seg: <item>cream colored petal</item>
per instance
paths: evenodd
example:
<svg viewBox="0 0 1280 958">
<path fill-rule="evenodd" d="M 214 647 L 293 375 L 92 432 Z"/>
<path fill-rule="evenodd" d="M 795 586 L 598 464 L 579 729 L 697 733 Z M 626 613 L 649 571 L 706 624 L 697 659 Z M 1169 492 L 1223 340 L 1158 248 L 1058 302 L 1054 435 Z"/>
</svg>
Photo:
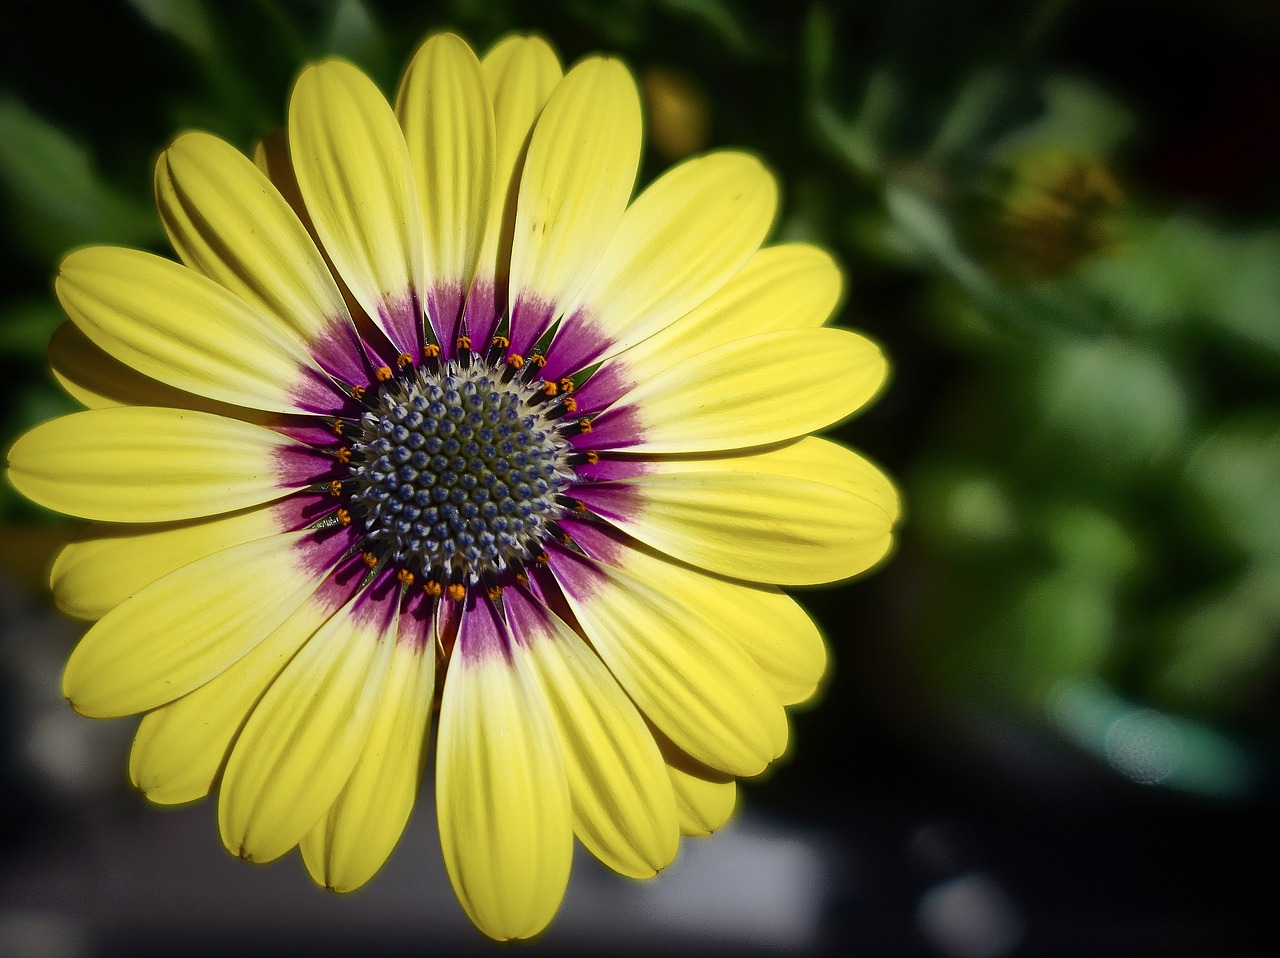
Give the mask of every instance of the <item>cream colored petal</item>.
<svg viewBox="0 0 1280 958">
<path fill-rule="evenodd" d="M 419 791 L 426 756 L 435 685 L 435 645 L 412 642 L 402 635 L 395 645 L 389 676 L 366 744 L 346 784 L 329 810 L 305 836 L 300 847 L 305 865 L 316 882 L 340 892 L 352 891 L 366 883 L 383 866 L 402 834 Z"/>
<path fill-rule="evenodd" d="M 195 561 L 155 581 L 106 615 L 86 633 L 69 658 L 63 677 L 63 692 L 76 710 L 89 717 L 113 717 L 145 711 L 173 700 L 202 685 L 247 654 L 315 592 L 319 578 L 304 562 L 303 539 L 311 534 L 306 530 L 253 540 Z"/>
<path fill-rule="evenodd" d="M 842 293 L 842 274 L 829 254 L 815 246 L 798 243 L 761 248 L 731 280 L 676 322 L 618 356 L 616 361 L 626 367 L 627 379 L 633 384 L 642 382 L 678 362 L 701 355 L 733 340 L 762 333 L 791 329 L 798 330 L 820 326 L 832 315 Z"/>
<path fill-rule="evenodd" d="M 340 794 L 370 736 L 395 650 L 395 598 L 378 600 L 367 589 L 322 625 L 293 658 L 263 696 L 238 737 L 225 769 L 218 810 L 222 840 L 230 852 L 252 861 L 272 861 L 299 843 Z"/>
<path fill-rule="evenodd" d="M 177 700 L 147 713 L 139 725 L 130 755 L 129 770 L 132 783 L 156 804 L 181 804 L 207 796 L 217 781 L 235 738 L 261 695 L 295 653 L 336 610 L 319 592 L 308 599 L 262 642 L 223 672 Z"/>
<path fill-rule="evenodd" d="M 332 274 L 303 224 L 268 178 L 248 158 L 222 140 L 205 133 L 193 132 L 180 135 L 157 161 L 155 187 L 161 219 L 177 253 L 186 264 L 212 278 L 316 353 L 330 371 L 351 379 L 350 316 Z M 348 363 L 325 362 L 325 354 L 340 348 Z"/>
<path fill-rule="evenodd" d="M 438 729 L 436 792 L 440 839 L 450 880 L 466 913 L 484 934 L 499 940 L 531 937 L 544 929 L 556 912 L 568 881 L 572 848 L 572 819 L 569 793 L 555 725 L 522 646 L 513 644 L 491 608 L 483 600 L 464 616 L 445 682 Z"/>
<path fill-rule="evenodd" d="M 107 353 L 145 375 L 178 388 L 227 403 L 280 412 L 328 410 L 340 399 L 300 340 L 290 329 L 254 310 L 218 284 L 192 269 L 146 252 L 115 247 L 91 247 L 73 252 L 62 262 L 54 288 L 70 319 Z"/>
<path fill-rule="evenodd" d="M 495 202 L 495 125 L 492 104 L 480 63 L 467 43 L 454 34 L 438 34 L 428 39 L 416 52 L 406 71 L 397 94 L 396 111 L 407 142 L 417 186 L 425 232 L 426 264 L 425 273 L 429 296 L 448 300 L 454 309 L 460 308 L 475 274 L 491 205 Z M 452 333 L 457 315 L 431 317 L 446 337 Z"/>
<path fill-rule="evenodd" d="M 423 228 L 410 154 L 392 109 L 369 78 L 349 63 L 330 59 L 309 67 L 297 79 L 289 105 L 288 140 L 299 189 L 327 255 L 363 310 L 378 323 L 397 347 L 416 356 L 422 342 Z"/>
<path fill-rule="evenodd" d="M 599 356 L 607 357 L 663 329 L 711 296 L 742 268 L 763 241 L 776 211 L 777 189 L 773 177 L 756 158 L 744 153 L 723 151 L 688 160 L 669 170 L 641 193 L 624 214 L 613 239 L 584 289 L 565 311 L 571 317 L 581 309 L 583 315 L 569 322 L 610 343 Z"/>
<path fill-rule="evenodd" d="M 9 451 L 9 478 L 20 492 L 41 505 L 82 518 L 121 522 L 159 522 L 215 515 L 280 498 L 290 490 L 283 485 L 278 458 L 301 445 L 269 429 L 206 413 L 147 407 L 110 407 L 71 414 L 42 424 L 21 437 Z"/>
<path fill-rule="evenodd" d="M 270 508 L 257 507 L 209 519 L 152 525 L 95 524 L 61 550 L 49 575 L 55 602 L 63 612 L 84 619 L 98 619 L 155 580 L 191 562 L 235 545 L 285 531 L 284 514 Z"/>
<path fill-rule="evenodd" d="M 626 572 L 587 560 L 565 558 L 556 568 L 556 576 L 591 644 L 642 712 L 681 749 L 709 766 L 733 775 L 756 775 L 785 750 L 788 733 L 785 714 L 777 696 L 760 671 L 726 627 L 721 609 L 713 604 L 715 595 L 700 588 L 701 578 L 691 573 L 665 591 Z"/>
<path fill-rule="evenodd" d="M 709 452 L 761 445 L 795 438 L 843 419 L 865 404 L 880 389 L 887 375 L 887 364 L 881 351 L 867 339 L 846 330 L 820 329 L 767 333 L 736 340 L 669 367 L 641 382 L 614 406 L 594 419 L 593 439 L 602 449 L 614 445 L 651 453 Z"/>
<path fill-rule="evenodd" d="M 637 711 L 595 653 L 555 616 L 509 590 L 506 605 L 511 625 L 529 647 L 529 659 L 558 729 L 573 804 L 575 833 L 589 851 L 615 871 L 633 878 L 648 878 L 671 862 L 677 850 L 679 830 L 674 797 L 657 744 Z"/>
<path fill-rule="evenodd" d="M 556 314 L 580 291 L 613 236 L 633 188 L 640 153 L 641 123 L 638 91 L 629 71 L 618 61 L 593 56 L 573 67 L 552 93 L 534 128 L 519 188 L 510 273 L 510 299 L 513 325 L 519 323 L 522 301 L 548 307 Z"/>
</svg>

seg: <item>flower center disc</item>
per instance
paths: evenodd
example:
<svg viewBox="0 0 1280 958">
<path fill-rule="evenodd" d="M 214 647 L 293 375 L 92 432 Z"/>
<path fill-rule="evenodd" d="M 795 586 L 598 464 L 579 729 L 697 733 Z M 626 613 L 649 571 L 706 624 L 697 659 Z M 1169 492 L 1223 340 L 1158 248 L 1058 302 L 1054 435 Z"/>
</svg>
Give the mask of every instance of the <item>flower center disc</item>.
<svg viewBox="0 0 1280 958">
<path fill-rule="evenodd" d="M 567 461 L 571 449 L 548 417 L 538 385 L 504 380 L 502 373 L 476 357 L 467 367 L 449 361 L 437 373 L 421 367 L 370 392 L 351 447 L 352 509 L 365 532 L 362 547 L 380 560 L 441 581 L 477 582 L 483 576 L 497 574 L 537 553 L 548 523 L 563 511 L 556 498 L 575 476 Z"/>
</svg>

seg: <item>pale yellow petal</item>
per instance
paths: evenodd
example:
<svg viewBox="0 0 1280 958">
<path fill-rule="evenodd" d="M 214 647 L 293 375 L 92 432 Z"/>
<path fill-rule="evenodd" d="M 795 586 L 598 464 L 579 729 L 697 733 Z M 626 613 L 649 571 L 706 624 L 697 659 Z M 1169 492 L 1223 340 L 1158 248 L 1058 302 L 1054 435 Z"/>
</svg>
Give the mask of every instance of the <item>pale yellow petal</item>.
<svg viewBox="0 0 1280 958">
<path fill-rule="evenodd" d="M 209 555 L 162 577 L 107 614 L 89 630 L 70 656 L 63 678 L 63 692 L 77 711 L 92 717 L 112 717 L 145 711 L 173 700 L 202 685 L 244 656 L 307 600 L 319 584 L 315 573 L 307 568 L 300 549 L 306 530 L 258 539 Z"/>
<path fill-rule="evenodd" d="M 826 644 L 817 627 L 796 601 L 777 588 L 720 578 L 676 563 L 635 543 L 611 561 L 660 594 L 686 594 L 698 596 L 701 605 L 716 620 L 718 631 L 740 645 L 757 665 L 783 705 L 794 705 L 808 700 L 816 692 L 825 673 L 828 657 Z"/>
<path fill-rule="evenodd" d="M 541 38 L 512 35 L 500 40 L 483 58 L 482 65 L 488 88 L 492 95 L 495 124 L 494 200 L 490 205 L 479 262 L 479 278 L 495 282 L 506 280 L 509 265 L 510 247 L 519 183 L 519 173 L 534 123 L 563 74 L 556 52 Z"/>
<path fill-rule="evenodd" d="M 737 782 L 730 778 L 721 781 L 702 777 L 675 766 L 668 765 L 668 769 L 675 794 L 682 834 L 690 836 L 705 836 L 722 827 L 732 816 L 736 806 L 737 796 Z"/>
<path fill-rule="evenodd" d="M 161 219 L 179 257 L 241 298 L 260 314 L 314 349 L 349 328 L 350 318 L 340 292 L 324 260 L 301 221 L 268 178 L 248 158 L 222 140 L 200 131 L 180 135 L 158 160 L 154 183 Z"/>
<path fill-rule="evenodd" d="M 425 226 L 426 276 L 428 295 L 459 309 L 474 276 L 494 194 L 496 135 L 492 104 L 480 63 L 467 43 L 454 34 L 438 34 L 428 39 L 416 52 L 406 71 L 398 91 L 396 111 L 407 142 Z M 452 330 L 456 315 L 432 317 Z"/>
<path fill-rule="evenodd" d="M 200 412 L 146 407 L 109 407 L 72 414 L 44 423 L 22 436 L 9 451 L 9 478 L 22 494 L 43 506 L 81 518 L 125 522 L 160 522 L 220 514 L 283 497 L 289 490 L 283 484 L 281 457 L 300 445 L 276 432 L 240 421 Z"/>
<path fill-rule="evenodd" d="M 409 152 L 392 109 L 369 78 L 349 63 L 331 59 L 306 68 L 297 80 L 289 103 L 288 142 L 298 185 L 316 231 L 332 263 L 358 303 L 402 351 L 416 353 L 422 342 L 423 234 L 419 203 Z"/>
<path fill-rule="evenodd" d="M 296 846 L 332 804 L 345 785 L 369 737 L 386 682 L 396 643 L 394 615 L 387 616 L 383 603 L 394 611 L 394 600 L 372 598 L 366 591 L 329 619 L 300 650 L 265 693 L 238 737 L 227 764 L 219 799 L 219 824 L 224 844 L 234 854 L 252 861 L 271 861 Z"/>
<path fill-rule="evenodd" d="M 830 317 L 842 294 L 842 278 L 839 268 L 827 252 L 807 244 L 797 243 L 761 248 L 729 282 L 674 323 L 618 356 L 616 361 L 625 366 L 630 383 L 640 383 L 677 362 L 703 354 L 730 341 L 757 334 L 790 329 L 800 330 L 820 326 Z"/>
<path fill-rule="evenodd" d="M 490 608 L 482 602 L 467 612 L 448 668 L 439 718 L 436 787 L 440 842 L 451 881 L 465 912 L 483 933 L 498 940 L 531 937 L 544 929 L 558 908 L 568 881 L 572 848 L 572 820 L 569 793 L 556 727 L 521 646 L 512 644 Z"/>
<path fill-rule="evenodd" d="M 389 676 L 367 741 L 347 783 L 327 813 L 310 830 L 300 845 L 304 863 L 315 881 L 342 893 L 365 884 L 382 866 L 395 847 L 407 823 L 422 780 L 435 687 L 435 645 L 424 645 L 401 638 L 395 645 Z"/>
<path fill-rule="evenodd" d="M 617 500 L 621 508 L 613 512 L 604 485 L 589 498 L 593 508 L 608 514 L 611 521 L 637 539 L 680 560 L 729 577 L 788 585 L 805 585 L 835 581 L 863 572 L 884 557 L 892 543 L 893 520 L 876 504 L 855 494 L 820 482 L 761 472 L 712 470 L 658 473 L 617 482 L 630 493 Z"/>
<path fill-rule="evenodd" d="M 551 614 L 514 595 L 507 601 L 508 617 L 529 648 L 529 659 L 557 726 L 573 804 L 575 833 L 589 851 L 614 870 L 634 878 L 648 878 L 671 862 L 677 850 L 679 830 L 674 797 L 657 744 L 636 709 L 597 656 L 580 637 Z"/>
<path fill-rule="evenodd" d="M 692 572 L 668 592 L 619 569 L 586 560 L 565 558 L 555 571 L 574 613 L 594 648 L 642 712 L 681 749 L 709 766 L 733 775 L 756 775 L 785 751 L 788 734 L 786 718 L 778 697 L 755 664 L 727 628 L 720 609 L 713 605 Z"/>
<path fill-rule="evenodd" d="M 56 605 L 65 613 L 84 619 L 98 619 L 152 582 L 193 561 L 238 544 L 284 531 L 281 513 L 268 508 L 256 507 L 214 518 L 153 525 L 94 524 L 60 551 L 49 577 Z"/>
<path fill-rule="evenodd" d="M 294 330 L 272 316 L 258 311 L 209 278 L 185 266 L 146 252 L 116 247 L 91 247 L 73 252 L 62 262 L 54 288 L 70 319 L 107 353 L 145 375 L 178 388 L 227 403 L 280 412 L 322 410 L 333 404 L 336 394 Z"/>
<path fill-rule="evenodd" d="M 173 702 L 145 714 L 134 738 L 129 764 L 131 782 L 156 804 L 182 804 L 208 795 L 219 777 L 233 742 L 260 696 L 296 652 L 334 612 L 334 605 L 314 594 L 254 649 L 211 680 Z"/>
<path fill-rule="evenodd" d="M 614 236 L 595 271 L 566 314 L 584 313 L 573 321 L 585 326 L 610 343 L 600 356 L 608 356 L 659 331 L 705 301 L 739 271 L 761 244 L 772 222 L 778 201 L 775 180 L 756 158 L 744 153 L 723 151 L 687 160 L 665 173 L 641 193 L 624 214 Z"/>
<path fill-rule="evenodd" d="M 593 438 L 603 449 L 616 444 L 631 450 L 655 453 L 709 452 L 762 445 L 794 438 L 844 419 L 864 404 L 883 386 L 888 364 L 878 347 L 863 337 L 845 330 L 819 328 L 798 333 L 787 331 L 761 334 L 736 340 L 662 370 L 636 385 L 620 402 L 594 419 Z"/>
<path fill-rule="evenodd" d="M 619 61 L 594 56 L 576 65 L 553 91 L 534 128 L 520 183 L 510 268 L 510 293 L 514 324 L 518 322 L 521 300 L 548 307 L 556 315 L 579 292 L 613 236 L 633 188 L 640 153 L 641 122 L 638 92 L 633 77 Z"/>
</svg>

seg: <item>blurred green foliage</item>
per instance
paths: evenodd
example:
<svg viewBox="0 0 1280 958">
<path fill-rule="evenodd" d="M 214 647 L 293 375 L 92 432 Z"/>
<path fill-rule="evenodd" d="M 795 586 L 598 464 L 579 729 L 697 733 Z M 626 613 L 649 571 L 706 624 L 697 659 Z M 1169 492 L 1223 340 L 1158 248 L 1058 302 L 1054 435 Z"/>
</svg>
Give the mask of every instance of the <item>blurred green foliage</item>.
<svg viewBox="0 0 1280 958">
<path fill-rule="evenodd" d="M 885 605 L 869 615 L 911 651 L 915 676 L 937 700 L 1044 724 L 1130 775 L 1106 743 L 1123 728 L 1134 707 L 1161 710 L 1188 757 L 1165 783 L 1213 795 L 1247 787 L 1235 770 L 1236 740 L 1275 742 L 1280 596 L 1280 221 L 1274 195 L 1251 198 L 1249 214 L 1226 219 L 1165 195 L 1136 158 L 1152 155 L 1141 109 L 1087 70 L 1059 68 L 1066 41 L 1105 19 L 1095 4 L 1050 0 L 1013 5 L 977 0 L 757 3 L 722 0 L 565 0 L 551 5 L 502 0 L 439 2 L 132 0 L 101 24 L 67 23 L 56 37 L 63 67 L 54 85 L 38 73 L 56 49 L 44 31 L 14 26 L 0 82 L 0 195 L 5 247 L 0 356 L 5 372 L 0 442 L 69 407 L 42 367 L 44 345 L 61 318 L 48 284 L 61 252 L 90 241 L 164 248 L 148 194 L 151 158 L 181 128 L 206 127 L 247 149 L 281 122 L 290 79 L 305 60 L 333 51 L 359 63 L 390 92 L 407 53 L 430 29 L 457 28 L 480 48 L 511 29 L 543 32 L 569 61 L 596 48 L 619 50 L 652 94 L 653 124 L 694 124 L 655 133 L 643 176 L 665 167 L 676 142 L 754 148 L 777 170 L 787 198 L 777 237 L 821 242 L 846 263 L 851 288 L 843 319 L 886 341 L 899 373 L 878 408 L 840 433 L 885 461 L 907 491 L 909 517 L 900 554 L 873 585 L 820 602 L 825 625 L 840 649 L 872 595 L 910 591 L 910 613 Z M 0 519 L 31 522 L 37 511 L 0 489 Z"/>
</svg>

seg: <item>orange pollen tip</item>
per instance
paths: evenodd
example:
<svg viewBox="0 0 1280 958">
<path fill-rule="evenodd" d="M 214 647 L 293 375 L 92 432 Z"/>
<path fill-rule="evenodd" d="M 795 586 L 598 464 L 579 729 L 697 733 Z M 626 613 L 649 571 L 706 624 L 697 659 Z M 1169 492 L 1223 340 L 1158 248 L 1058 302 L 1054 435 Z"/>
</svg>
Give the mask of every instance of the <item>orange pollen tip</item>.
<svg viewBox="0 0 1280 958">
<path fill-rule="evenodd" d="M 515 575 L 515 579 L 518 584 L 522 586 L 527 586 L 529 581 L 527 574 L 520 572 Z"/>
<path fill-rule="evenodd" d="M 372 569 L 378 564 L 378 558 L 373 552 L 366 552 L 362 554 L 362 560 L 366 566 Z"/>
<path fill-rule="evenodd" d="M 337 460 L 341 463 L 346 464 L 350 462 L 352 454 L 350 448 L 344 446 L 337 450 L 336 455 Z"/>
<path fill-rule="evenodd" d="M 549 381 L 543 383 L 542 388 L 542 392 L 548 397 L 553 397 L 557 395 L 558 389 L 556 383 Z"/>
<path fill-rule="evenodd" d="M 597 451 L 593 450 L 588 450 L 585 454 L 587 464 L 596 465 L 599 461 L 599 455 Z"/>
<path fill-rule="evenodd" d="M 341 420 L 336 420 L 331 423 L 331 427 L 334 433 L 340 437 L 343 433 L 343 424 Z"/>
<path fill-rule="evenodd" d="M 521 355 L 517 354 L 512 354 L 506 358 L 508 365 L 516 369 L 520 369 L 523 368 L 525 361 Z"/>
<path fill-rule="evenodd" d="M 563 404 L 567 413 L 571 414 L 576 412 L 578 407 L 577 401 L 570 396 L 566 395 L 563 400 Z"/>
<path fill-rule="evenodd" d="M 336 512 L 336 517 L 342 526 L 349 526 L 353 520 L 349 511 L 344 508 L 339 508 Z"/>
<path fill-rule="evenodd" d="M 453 601 L 463 601 L 466 591 L 465 586 L 459 583 L 450 583 L 447 587 L 446 593 L 449 599 Z"/>
<path fill-rule="evenodd" d="M 398 366 L 404 368 L 413 365 L 413 361 L 412 356 L 406 353 L 400 353 L 396 360 Z"/>
<path fill-rule="evenodd" d="M 427 344 L 423 349 L 423 357 L 429 359 L 438 358 L 441 351 L 439 346 L 435 344 Z"/>
<path fill-rule="evenodd" d="M 350 391 L 353 398 L 358 399 L 356 400 L 362 399 L 366 392 L 365 387 L 357 385 L 351 387 Z"/>
<path fill-rule="evenodd" d="M 491 346 L 501 349 L 505 349 L 509 347 L 510 343 L 509 338 L 499 335 L 495 335 L 491 340 Z"/>
<path fill-rule="evenodd" d="M 387 382 L 392 378 L 393 374 L 391 369 L 386 366 L 381 366 L 375 372 L 375 378 L 380 382 Z"/>
<path fill-rule="evenodd" d="M 539 553 L 535 558 L 535 563 L 544 566 L 549 564 L 549 556 L 545 551 Z"/>
<path fill-rule="evenodd" d="M 502 594 L 503 590 L 503 586 L 499 585 L 494 585 L 489 587 L 487 594 L 490 600 L 496 601 Z"/>
<path fill-rule="evenodd" d="M 590 418 L 584 417 L 578 421 L 579 428 L 583 434 L 589 434 L 592 430 L 592 423 Z"/>
<path fill-rule="evenodd" d="M 423 591 L 429 596 L 433 598 L 439 598 L 443 593 L 443 589 L 440 583 L 433 579 L 428 579 L 423 585 Z"/>
<path fill-rule="evenodd" d="M 561 391 L 566 394 L 572 394 L 575 389 L 574 381 L 568 377 L 564 377 L 559 380 L 559 386 Z"/>
<path fill-rule="evenodd" d="M 341 495 L 343 486 L 342 482 L 338 480 L 333 480 L 328 485 L 328 491 L 330 495 L 336 497 Z"/>
<path fill-rule="evenodd" d="M 587 508 L 584 502 L 579 499 L 574 499 L 571 504 L 571 508 L 575 513 L 584 514 L 587 512 Z"/>
<path fill-rule="evenodd" d="M 407 569 L 401 568 L 397 574 L 397 578 L 401 585 L 406 587 L 410 586 L 414 583 L 415 577 L 413 573 Z"/>
<path fill-rule="evenodd" d="M 547 361 L 545 356 L 539 353 L 535 353 L 529 357 L 529 362 L 533 363 L 533 365 L 540 369 L 545 367 Z"/>
<path fill-rule="evenodd" d="M 471 341 L 469 336 L 461 336 L 456 339 L 455 345 L 458 350 L 471 350 Z"/>
</svg>

